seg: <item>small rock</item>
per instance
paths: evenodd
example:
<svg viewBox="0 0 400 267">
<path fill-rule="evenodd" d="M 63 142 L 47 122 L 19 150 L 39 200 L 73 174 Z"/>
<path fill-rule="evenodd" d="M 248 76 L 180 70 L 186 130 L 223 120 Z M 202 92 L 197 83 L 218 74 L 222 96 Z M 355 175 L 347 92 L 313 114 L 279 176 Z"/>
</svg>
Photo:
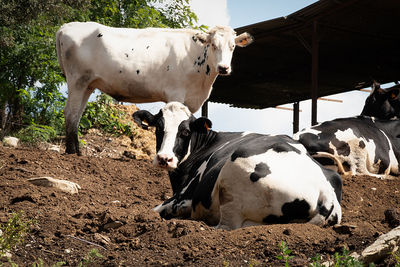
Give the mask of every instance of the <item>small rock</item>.
<svg viewBox="0 0 400 267">
<path fill-rule="evenodd" d="M 71 250 L 70 249 L 66 249 L 63 251 L 67 254 L 70 254 L 71 252 Z"/>
<path fill-rule="evenodd" d="M 291 235 L 292 231 L 289 229 L 285 229 L 283 232 L 283 234 L 287 235 Z"/>
<path fill-rule="evenodd" d="M 103 226 L 105 230 L 110 229 L 115 229 L 120 227 L 124 225 L 124 223 L 120 221 L 115 221 L 108 223 Z"/>
<path fill-rule="evenodd" d="M 15 137 L 11 137 L 7 136 L 9 137 L 4 137 L 3 142 L 4 145 L 6 146 L 13 147 L 17 147 L 18 145 L 19 139 Z"/>
<path fill-rule="evenodd" d="M 54 187 L 59 189 L 64 192 L 72 194 L 76 194 L 81 187 L 76 183 L 69 181 L 65 180 L 61 180 L 50 177 L 36 177 L 38 178 L 34 178 L 28 179 L 28 181 L 35 185 L 39 186 L 50 187 Z"/>
<path fill-rule="evenodd" d="M 109 245 L 107 244 L 111 243 L 111 239 L 107 236 L 97 233 L 94 234 L 95 239 L 104 245 Z"/>
<path fill-rule="evenodd" d="M 400 225 L 389 232 L 385 234 L 380 236 L 374 243 L 362 251 L 360 259 L 363 263 L 367 265 L 372 262 L 376 262 L 381 260 L 391 255 L 395 251 L 397 250 L 400 243 Z"/>
<path fill-rule="evenodd" d="M 336 224 L 338 225 L 334 225 L 333 228 L 334 231 L 340 234 L 352 234 L 353 232 L 357 227 L 358 226 L 347 224 Z"/>
<path fill-rule="evenodd" d="M 48 148 L 49 151 L 52 151 L 60 153 L 60 147 L 61 146 L 57 145 L 50 144 Z"/>
<path fill-rule="evenodd" d="M 400 213 L 398 212 L 394 209 L 388 209 L 384 212 L 385 218 L 385 220 L 389 225 L 392 228 L 396 227 L 400 225 Z"/>
</svg>

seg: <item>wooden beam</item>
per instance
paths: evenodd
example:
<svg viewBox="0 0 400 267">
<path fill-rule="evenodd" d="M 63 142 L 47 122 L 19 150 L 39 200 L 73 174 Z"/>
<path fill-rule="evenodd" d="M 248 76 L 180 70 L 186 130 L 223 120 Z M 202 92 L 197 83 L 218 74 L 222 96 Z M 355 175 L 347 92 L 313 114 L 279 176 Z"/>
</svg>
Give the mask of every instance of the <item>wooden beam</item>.
<svg viewBox="0 0 400 267">
<path fill-rule="evenodd" d="M 290 111 L 294 111 L 294 108 L 279 106 L 275 106 L 276 109 L 286 110 Z M 303 111 L 299 109 L 299 112 L 301 112 Z"/>
<path fill-rule="evenodd" d="M 334 99 L 322 97 L 319 97 L 318 100 L 327 101 L 335 102 L 342 103 L 343 103 L 343 100 L 338 99 Z"/>
</svg>

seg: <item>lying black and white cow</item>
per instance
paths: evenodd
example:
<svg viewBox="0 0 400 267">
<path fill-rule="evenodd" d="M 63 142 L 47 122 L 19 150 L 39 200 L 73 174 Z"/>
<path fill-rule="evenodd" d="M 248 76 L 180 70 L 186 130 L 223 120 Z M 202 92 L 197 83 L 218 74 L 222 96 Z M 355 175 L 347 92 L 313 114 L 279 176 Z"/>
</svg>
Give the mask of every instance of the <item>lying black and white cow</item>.
<svg viewBox="0 0 400 267">
<path fill-rule="evenodd" d="M 341 223 L 341 209 L 340 205 L 342 190 L 341 177 L 335 172 L 324 168 L 309 156 L 303 146 L 286 135 L 273 136 L 250 133 L 217 132 L 210 130 L 211 122 L 206 118 L 195 118 L 184 105 L 176 102 L 169 103 L 155 116 L 147 111 L 139 111 L 134 114 L 134 119 L 139 125 L 156 127 L 157 151 L 164 150 L 168 142 L 172 149 L 173 156 L 156 157 L 155 164 L 168 168 L 174 196 L 154 209 L 164 218 L 168 219 L 176 217 L 198 219 L 224 229 L 234 229 L 247 226 L 268 223 L 308 222 L 319 225 Z M 163 138 L 166 131 L 171 138 L 167 140 Z"/>
<path fill-rule="evenodd" d="M 331 121 L 324 122 L 299 132 L 294 135 L 294 139 L 303 144 L 311 155 L 318 160 L 331 159 L 337 165 L 339 173 L 351 175 L 361 174 L 373 176 L 381 178 L 385 178 L 390 174 L 395 175 L 399 175 L 400 145 L 399 141 L 400 133 L 400 120 L 378 120 L 372 117 L 362 116 L 357 117 L 336 119 Z"/>
<path fill-rule="evenodd" d="M 380 85 L 374 82 L 372 93 L 366 100 L 361 116 L 337 119 L 325 122 L 303 130 L 294 135 L 294 139 L 299 140 L 313 157 L 322 162 L 325 159 L 331 159 L 337 165 L 339 173 L 351 175 L 357 174 L 375 176 L 381 178 L 386 178 L 390 174 L 395 175 L 399 175 L 400 147 L 400 121 L 396 118 L 400 118 L 399 91 L 398 85 L 385 90 L 380 89 Z"/>
<path fill-rule="evenodd" d="M 370 95 L 366 100 L 361 115 L 363 115 L 387 120 L 390 119 L 400 118 L 400 85 L 396 85 L 392 87 L 385 89 L 381 89 L 380 84 L 374 81 L 372 87 L 372 91 Z"/>
</svg>

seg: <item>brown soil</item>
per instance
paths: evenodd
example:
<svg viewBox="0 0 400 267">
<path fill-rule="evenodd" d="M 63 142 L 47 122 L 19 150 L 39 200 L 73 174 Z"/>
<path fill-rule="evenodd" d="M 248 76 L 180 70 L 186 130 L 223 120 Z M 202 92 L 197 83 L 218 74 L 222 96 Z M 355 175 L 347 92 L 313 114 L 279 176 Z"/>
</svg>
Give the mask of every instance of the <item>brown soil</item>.
<svg viewBox="0 0 400 267">
<path fill-rule="evenodd" d="M 23 210 L 27 218 L 34 218 L 36 222 L 25 243 L 12 252 L 12 261 L 22 266 L 30 266 L 41 258 L 47 267 L 62 260 L 69 266 L 77 266 L 92 248 L 96 248 L 105 258 L 94 261 L 90 266 L 237 266 L 281 266 L 285 264 L 276 257 L 280 252 L 277 244 L 284 240 L 292 251 L 291 266 L 306 266 L 317 253 L 323 255 L 323 260 L 347 247 L 351 252 L 359 252 L 379 236 L 394 227 L 386 221 L 384 211 L 400 207 L 400 179 L 382 180 L 365 176 L 344 177 L 343 214 L 343 227 L 329 227 L 323 228 L 309 224 L 269 225 L 245 228 L 232 231 L 217 230 L 201 222 L 188 220 L 163 220 L 151 209 L 172 195 L 167 173 L 152 166 L 150 159 L 153 152 L 148 151 L 137 157 L 146 159 L 134 159 L 134 154 L 123 152 L 134 148 L 134 142 L 117 142 L 115 138 L 95 131 L 84 137 L 86 141 L 85 155 L 81 156 L 60 154 L 55 152 L 24 147 L 16 149 L 0 146 L 0 223 L 6 222 L 13 212 Z M 52 188 L 39 187 L 28 183 L 27 178 L 49 176 L 78 183 L 82 188 L 78 194 L 70 195 Z M 377 266 L 385 266 L 394 263 L 392 259 Z"/>
</svg>

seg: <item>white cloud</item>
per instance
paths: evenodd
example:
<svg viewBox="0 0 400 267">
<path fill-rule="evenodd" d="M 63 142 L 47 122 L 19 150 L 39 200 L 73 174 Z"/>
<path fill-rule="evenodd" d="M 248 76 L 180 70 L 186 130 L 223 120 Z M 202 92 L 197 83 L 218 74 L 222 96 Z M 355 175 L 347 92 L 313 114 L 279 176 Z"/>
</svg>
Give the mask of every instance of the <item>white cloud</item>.
<svg viewBox="0 0 400 267">
<path fill-rule="evenodd" d="M 227 4 L 227 0 L 191 0 L 190 5 L 193 12 L 197 15 L 199 20 L 198 23 L 199 25 L 203 24 L 210 27 L 210 28 L 216 25 L 229 25 L 230 19 L 228 12 Z"/>
</svg>

